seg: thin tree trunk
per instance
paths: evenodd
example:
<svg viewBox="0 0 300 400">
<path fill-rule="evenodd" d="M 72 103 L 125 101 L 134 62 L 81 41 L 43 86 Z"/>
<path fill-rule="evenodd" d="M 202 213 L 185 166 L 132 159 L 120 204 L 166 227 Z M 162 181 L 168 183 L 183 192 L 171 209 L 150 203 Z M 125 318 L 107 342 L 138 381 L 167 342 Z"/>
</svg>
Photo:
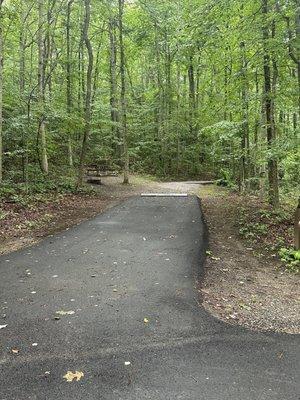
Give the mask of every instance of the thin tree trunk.
<svg viewBox="0 0 300 400">
<path fill-rule="evenodd" d="M 101 46 L 102 42 L 100 39 L 99 41 L 96 52 L 96 58 L 93 77 L 92 94 L 92 99 L 91 101 L 93 105 L 95 101 L 96 100 L 97 92 L 99 88 L 99 78 L 100 74 L 101 54 Z"/>
<path fill-rule="evenodd" d="M 93 51 L 91 43 L 89 36 L 89 31 L 91 11 L 90 0 L 84 0 L 85 8 L 85 17 L 83 31 L 83 39 L 86 46 L 87 51 L 88 55 L 88 65 L 86 79 L 86 84 L 85 107 L 85 126 L 82 144 L 80 160 L 77 186 L 78 188 L 83 185 L 84 169 L 85 161 L 87 150 L 88 141 L 90 133 L 91 127 L 91 109 L 92 87 L 93 58 Z"/>
<path fill-rule="evenodd" d="M 181 154 L 180 137 L 180 127 L 179 123 L 180 119 L 180 94 L 181 96 L 180 89 L 181 85 L 180 78 L 181 78 L 180 65 L 181 64 L 177 63 L 177 100 L 176 111 L 177 121 L 176 128 L 177 144 L 177 148 L 176 167 L 176 174 L 178 178 L 180 171 L 180 158 Z"/>
<path fill-rule="evenodd" d="M 119 118 L 118 112 L 117 89 L 117 49 L 116 42 L 115 21 L 114 17 L 110 14 L 109 23 L 109 29 L 110 51 L 109 59 L 110 67 L 110 100 L 111 114 L 112 132 L 113 140 L 117 141 L 116 150 L 118 158 L 121 158 L 122 154 L 120 143 L 121 140 L 118 126 Z"/>
<path fill-rule="evenodd" d="M 67 50 L 67 66 L 66 70 L 67 74 L 66 78 L 67 84 L 67 111 L 68 117 L 70 120 L 73 106 L 72 95 L 72 52 L 71 48 L 70 25 L 70 21 L 72 5 L 75 0 L 69 0 L 67 6 L 67 15 L 66 28 Z M 69 127 L 69 122 L 68 124 L 68 139 L 67 137 L 68 143 L 68 162 L 70 167 L 73 167 L 73 153 L 72 142 L 71 131 Z"/>
<path fill-rule="evenodd" d="M 196 104 L 195 104 L 197 116 L 198 118 L 198 112 L 200 104 L 200 88 L 201 70 L 201 56 L 199 55 L 197 59 L 196 79 L 196 100 L 195 98 Z"/>
<path fill-rule="evenodd" d="M 297 101 L 298 103 L 298 116 L 300 120 L 300 4 L 298 0 L 297 8 L 295 10 L 295 31 L 293 34 L 290 24 L 290 17 L 286 15 L 284 17 L 286 21 L 287 27 L 288 39 L 288 47 L 289 55 L 292 60 L 296 65 L 297 75 L 298 97 Z M 281 12 L 279 2 L 276 4 L 278 12 Z M 293 41 L 295 42 L 295 46 L 293 49 Z M 292 39 L 295 35 L 295 40 Z"/>
<path fill-rule="evenodd" d="M 297 67 L 297 71 L 298 95 L 298 116 L 300 121 L 300 5 L 298 1 L 298 6 L 296 10 L 295 23 L 296 27 L 295 31 L 296 39 L 296 45 L 294 61 L 298 61 L 296 63 Z"/>
<path fill-rule="evenodd" d="M 82 40 L 80 40 L 80 43 L 78 47 L 78 58 L 77 63 L 78 61 L 77 68 L 78 89 L 77 96 L 77 107 L 79 113 L 82 108 L 82 98 L 81 79 L 81 72 L 83 52 L 82 51 L 82 43 L 81 45 Z"/>
<path fill-rule="evenodd" d="M 241 145 L 242 155 L 241 160 L 240 183 L 240 190 L 243 192 L 246 188 L 246 183 L 248 178 L 249 170 L 249 133 L 248 110 L 248 89 L 246 72 L 247 66 L 245 50 L 245 43 L 243 40 L 240 45 L 241 53 L 241 81 L 242 90 L 241 88 L 242 106 L 242 118 L 243 122 L 242 125 L 242 136 Z"/>
<path fill-rule="evenodd" d="M 41 167 L 42 171 L 46 174 L 48 173 L 48 159 L 47 154 L 46 131 L 44 109 L 45 94 L 44 89 L 44 74 L 45 70 L 44 59 L 44 39 L 43 35 L 44 27 L 44 0 L 39 0 L 38 7 L 39 18 L 38 41 L 38 100 L 40 117 L 39 119 L 38 136 L 41 161 Z"/>
<path fill-rule="evenodd" d="M 27 17 L 25 12 L 24 5 L 23 1 L 21 1 L 20 6 L 21 7 L 20 14 L 20 26 L 19 49 L 19 88 L 20 110 L 22 115 L 26 115 L 26 108 L 24 95 L 25 89 L 25 50 L 26 46 L 25 39 L 25 26 Z M 27 187 L 28 181 L 28 158 L 27 139 L 26 135 L 27 133 L 25 129 L 22 129 L 22 170 L 23 180 Z"/>
<path fill-rule="evenodd" d="M 191 138 L 194 138 L 195 128 L 195 118 L 196 102 L 195 83 L 194 68 L 194 64 L 193 55 L 191 54 L 189 58 L 188 76 L 189 78 L 189 116 L 190 120 L 189 123 L 189 127 Z"/>
<path fill-rule="evenodd" d="M 78 22 L 81 26 L 82 24 L 82 29 L 81 36 L 78 48 L 78 110 L 79 112 L 84 108 L 86 91 L 85 90 L 85 82 L 86 78 L 85 73 L 84 50 L 84 40 L 83 36 L 84 24 L 84 20 L 83 22 L 84 17 L 83 2 L 80 2 L 80 17 Z"/>
<path fill-rule="evenodd" d="M 166 89 L 166 108 L 168 119 L 168 126 L 170 122 L 172 110 L 172 75 L 171 71 L 172 69 L 172 61 L 170 49 L 170 46 L 168 42 L 168 33 L 166 30 L 165 37 L 165 48 L 166 46 L 165 55 L 165 67 Z M 194 93 L 195 91 L 195 82 L 194 84 Z M 169 127 L 168 127 L 168 131 L 169 131 Z"/>
<path fill-rule="evenodd" d="M 227 120 L 227 116 L 228 98 L 228 72 L 227 57 L 227 53 L 225 57 L 226 62 L 224 68 L 224 115 L 223 113 L 225 122 Z"/>
<path fill-rule="evenodd" d="M 274 106 L 274 102 L 272 90 L 271 69 L 271 61 L 269 49 L 269 44 L 270 36 L 268 22 L 265 22 L 263 27 L 264 63 L 264 72 L 265 96 L 264 100 L 266 119 L 267 142 L 269 151 L 268 168 L 269 194 L 269 203 L 275 207 L 279 206 L 278 170 L 276 156 L 272 155 L 273 150 L 273 146 L 275 139 L 275 129 Z M 264 17 L 264 21 L 268 21 L 269 9 L 268 0 L 262 0 L 262 12 Z"/>
<path fill-rule="evenodd" d="M 127 126 L 127 118 L 126 95 L 126 88 L 125 65 L 125 52 L 123 36 L 123 22 L 124 4 L 124 0 L 119 0 L 119 34 L 120 56 L 120 64 L 121 86 L 121 123 L 123 142 L 123 151 L 124 173 L 124 178 L 123 183 L 128 185 L 129 181 L 129 154 L 128 149 Z"/>
<path fill-rule="evenodd" d="M 0 182 L 2 182 L 3 178 L 3 159 L 2 138 L 2 130 L 3 110 L 3 43 L 2 22 L 2 6 L 3 0 L 0 0 Z"/>
<path fill-rule="evenodd" d="M 164 99 L 162 82 L 161 63 L 160 51 L 159 42 L 159 35 L 157 23 L 155 22 L 154 26 L 155 38 L 155 45 L 156 67 L 156 77 L 157 93 L 156 116 L 156 132 L 157 140 L 159 141 L 160 151 L 158 155 L 160 167 L 163 168 L 164 164 L 164 147 L 163 143 L 164 129 Z"/>
<path fill-rule="evenodd" d="M 44 42 L 45 46 L 44 53 L 44 93 L 46 93 L 46 88 L 48 85 L 48 101 L 50 106 L 51 106 L 52 94 L 52 76 L 50 70 L 51 72 L 52 66 L 52 44 L 51 35 L 52 13 L 52 2 L 50 1 L 48 2 L 47 19 L 46 23 L 47 21 L 45 32 L 45 38 Z"/>
<path fill-rule="evenodd" d="M 259 174 L 259 170 L 257 164 L 257 156 L 259 149 L 259 131 L 261 124 L 261 100 L 259 103 L 259 109 L 257 108 L 256 112 L 254 128 L 254 140 L 253 157 L 254 161 L 253 164 L 253 174 L 256 178 Z M 259 99 L 259 83 L 258 74 L 258 70 L 256 67 L 255 76 L 255 89 L 256 99 Z"/>
</svg>

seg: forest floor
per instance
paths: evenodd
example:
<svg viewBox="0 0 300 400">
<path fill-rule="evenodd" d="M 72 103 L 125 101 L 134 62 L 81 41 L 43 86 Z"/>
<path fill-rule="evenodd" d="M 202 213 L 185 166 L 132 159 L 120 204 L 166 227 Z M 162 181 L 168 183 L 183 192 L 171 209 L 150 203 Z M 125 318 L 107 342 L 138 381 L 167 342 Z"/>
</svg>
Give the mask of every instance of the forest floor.
<svg viewBox="0 0 300 400">
<path fill-rule="evenodd" d="M 184 192 L 199 195 L 209 230 L 210 238 L 210 248 L 207 255 L 205 280 L 199 284 L 199 292 L 203 306 L 214 316 L 229 323 L 245 326 L 254 330 L 300 333 L 300 277 L 284 268 L 277 255 L 277 246 L 288 247 L 292 242 L 292 216 L 287 210 L 275 215 L 262 201 L 255 197 L 242 197 L 214 185 L 200 185 L 184 182 L 158 182 L 151 179 L 137 176 L 132 178 L 132 185 L 122 186 L 120 178 L 106 178 L 103 185 L 95 188 L 94 192 L 78 194 L 53 194 L 47 197 L 47 201 L 35 199 L 32 203 L 4 202 L 0 208 L 0 254 L 5 254 L 37 242 L 46 236 L 52 235 L 92 217 L 130 197 L 145 192 Z"/>
<path fill-rule="evenodd" d="M 279 222 L 268 220 L 261 223 L 261 214 L 269 209 L 265 204 L 256 198 L 244 198 L 235 194 L 217 190 L 217 193 L 210 192 L 203 196 L 202 203 L 210 234 L 210 245 L 206 265 L 206 273 L 204 282 L 200 289 L 203 296 L 203 305 L 214 316 L 230 323 L 242 325 L 254 330 L 283 332 L 295 334 L 300 333 L 300 275 L 287 271 L 278 257 L 276 250 L 279 241 L 286 246 L 292 243 L 292 218 Z M 245 231 L 252 233 L 245 237 Z M 256 229 L 257 226 L 265 227 Z"/>
</svg>

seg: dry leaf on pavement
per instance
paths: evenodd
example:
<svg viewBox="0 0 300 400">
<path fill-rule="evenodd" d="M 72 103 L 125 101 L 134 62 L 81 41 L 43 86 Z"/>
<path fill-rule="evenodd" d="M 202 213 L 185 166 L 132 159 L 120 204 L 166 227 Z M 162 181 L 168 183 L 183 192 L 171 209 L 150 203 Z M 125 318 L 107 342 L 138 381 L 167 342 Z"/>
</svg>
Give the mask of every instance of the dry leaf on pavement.
<svg viewBox="0 0 300 400">
<path fill-rule="evenodd" d="M 71 315 L 75 314 L 75 311 L 66 311 L 60 310 L 62 311 L 58 311 L 55 313 L 62 316 L 67 315 Z"/>
<path fill-rule="evenodd" d="M 75 371 L 75 373 L 71 372 L 73 371 L 68 371 L 63 377 L 67 382 L 71 382 L 75 381 L 77 382 L 81 380 L 81 379 L 84 375 L 84 373 L 80 371 Z"/>
</svg>

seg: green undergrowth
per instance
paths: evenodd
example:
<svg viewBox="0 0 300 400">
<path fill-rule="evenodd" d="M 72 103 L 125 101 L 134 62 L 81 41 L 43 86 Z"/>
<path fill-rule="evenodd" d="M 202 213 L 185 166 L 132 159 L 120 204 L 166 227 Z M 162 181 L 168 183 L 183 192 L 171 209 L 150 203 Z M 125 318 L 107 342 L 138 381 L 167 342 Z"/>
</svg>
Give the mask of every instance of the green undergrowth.
<svg viewBox="0 0 300 400">
<path fill-rule="evenodd" d="M 278 209 L 274 209 L 262 202 L 251 199 L 247 205 L 238 209 L 238 224 L 239 234 L 246 240 L 249 245 L 259 249 L 263 252 L 265 256 L 268 254 L 281 260 L 286 270 L 295 273 L 299 273 L 300 261 L 300 252 L 293 249 L 293 231 L 295 207 L 295 202 L 284 202 Z"/>
<path fill-rule="evenodd" d="M 46 202 L 55 198 L 59 198 L 67 194 L 83 193 L 92 194 L 96 192 L 90 187 L 84 186 L 78 191 L 76 188 L 77 177 L 74 171 L 55 171 L 47 175 L 42 174 L 41 172 L 36 170 L 31 172 L 27 183 L 16 181 L 13 177 L 9 177 L 0 184 L 0 202 L 8 202 L 18 204 L 25 207 L 36 202 Z M 4 216 L 0 212 L 0 219 Z"/>
<path fill-rule="evenodd" d="M 279 255 L 281 260 L 289 271 L 296 273 L 300 273 L 300 250 L 296 250 L 292 248 L 281 248 L 279 251 Z"/>
</svg>

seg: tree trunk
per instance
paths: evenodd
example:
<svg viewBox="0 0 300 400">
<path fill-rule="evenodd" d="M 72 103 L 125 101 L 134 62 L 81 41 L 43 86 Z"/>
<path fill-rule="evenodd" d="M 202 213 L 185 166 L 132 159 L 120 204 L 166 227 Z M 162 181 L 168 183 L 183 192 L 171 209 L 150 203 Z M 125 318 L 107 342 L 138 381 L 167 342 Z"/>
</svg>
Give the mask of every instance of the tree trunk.
<svg viewBox="0 0 300 400">
<path fill-rule="evenodd" d="M 284 16 L 287 24 L 288 42 L 288 47 L 289 55 L 292 60 L 296 65 L 297 74 L 298 96 L 297 103 L 298 101 L 298 116 L 300 120 L 300 6 L 299 1 L 297 7 L 295 10 L 295 31 L 293 34 L 290 24 L 290 16 Z M 293 48 L 293 38 L 295 35 L 295 48 Z M 279 9 L 280 12 L 280 6 Z"/>
<path fill-rule="evenodd" d="M 247 70 L 247 65 L 246 54 L 245 43 L 243 40 L 240 44 L 241 54 L 241 89 L 242 111 L 242 134 L 241 147 L 242 155 L 241 159 L 240 184 L 240 189 L 242 192 L 246 189 L 247 181 L 249 174 L 249 157 L 250 159 L 249 150 L 249 133 L 248 110 L 248 93 Z"/>
<path fill-rule="evenodd" d="M 0 0 L 0 182 L 2 182 L 3 178 L 3 161 L 2 156 L 3 158 L 2 139 L 2 129 L 3 109 L 3 58 L 3 42 L 2 21 L 2 6 L 3 0 Z"/>
<path fill-rule="evenodd" d="M 84 1 L 80 2 L 80 12 L 78 24 L 83 27 L 82 28 L 81 36 L 78 48 L 78 110 L 80 113 L 83 108 L 84 110 L 85 104 L 85 94 L 86 96 L 85 82 L 86 78 L 85 74 L 85 70 L 84 47 L 84 40 L 83 36 L 84 24 L 84 15 L 83 17 L 84 11 L 84 7 L 83 2 Z"/>
<path fill-rule="evenodd" d="M 263 40 L 264 52 L 263 56 L 264 66 L 264 83 L 265 89 L 264 98 L 264 102 L 266 118 L 267 143 L 269 151 L 268 168 L 269 196 L 269 203 L 275 207 L 278 207 L 279 203 L 278 172 L 278 169 L 276 157 L 272 154 L 273 150 L 273 146 L 275 139 L 276 132 L 274 112 L 274 102 L 272 90 L 271 69 L 271 63 L 269 47 L 270 34 L 269 29 L 268 22 L 265 22 L 263 28 Z M 269 9 L 268 0 L 262 0 L 262 10 L 264 21 L 268 21 Z"/>
<path fill-rule="evenodd" d="M 121 125 L 123 141 L 123 152 L 124 174 L 124 178 L 123 183 L 128 185 L 129 181 L 129 154 L 128 149 L 127 126 L 127 118 L 126 95 L 126 88 L 125 65 L 125 52 L 123 36 L 123 20 L 124 4 L 124 0 L 119 0 L 119 34 L 120 56 L 120 64 L 121 86 Z"/>
<path fill-rule="evenodd" d="M 78 188 L 83 185 L 84 169 L 85 161 L 87 150 L 88 141 L 90 133 L 91 127 L 91 109 L 92 87 L 93 58 L 93 51 L 91 43 L 89 36 L 89 31 L 91 11 L 90 0 L 84 0 L 85 8 L 85 16 L 83 30 L 83 39 L 86 46 L 87 51 L 88 55 L 88 65 L 86 79 L 85 109 L 85 126 L 82 144 L 80 160 L 77 187 Z"/>
<path fill-rule="evenodd" d="M 20 11 L 20 26 L 19 49 L 19 88 L 20 110 L 22 115 L 26 115 L 26 105 L 24 96 L 25 88 L 25 50 L 26 46 L 25 37 L 25 26 L 27 17 L 25 12 L 24 5 L 23 1 L 21 1 L 20 6 L 21 10 Z M 27 187 L 28 181 L 28 157 L 27 140 L 27 136 L 26 138 L 27 133 L 25 129 L 22 129 L 22 174 L 23 180 Z"/>
<path fill-rule="evenodd" d="M 157 22 L 154 23 L 155 41 L 155 47 L 156 69 L 156 84 L 157 88 L 156 103 L 156 113 L 155 117 L 156 121 L 156 134 L 157 138 L 160 148 L 158 155 L 158 162 L 161 168 L 164 169 L 164 147 L 163 143 L 164 129 L 164 99 L 162 81 L 161 65 L 161 61 L 159 41 L 159 34 Z"/>
<path fill-rule="evenodd" d="M 38 94 L 39 116 L 38 136 L 40 153 L 39 155 L 41 163 L 41 169 L 46 175 L 48 172 L 47 143 L 46 142 L 46 129 L 45 124 L 44 105 L 45 98 L 44 83 L 44 75 L 45 71 L 44 60 L 44 37 L 43 33 L 44 29 L 44 0 L 39 0 L 38 7 L 39 18 L 38 41 Z"/>
<path fill-rule="evenodd" d="M 114 17 L 110 14 L 109 23 L 109 29 L 110 51 L 109 57 L 110 71 L 110 99 L 111 115 L 112 131 L 112 135 L 114 142 L 117 141 L 116 149 L 117 157 L 121 159 L 122 155 L 122 152 L 120 144 L 121 139 L 119 130 L 118 126 L 119 118 L 118 112 L 117 89 L 117 53 L 116 40 L 115 21 Z"/>
<path fill-rule="evenodd" d="M 177 122 L 176 126 L 177 146 L 177 155 L 176 160 L 177 158 L 176 167 L 176 174 L 178 178 L 180 171 L 180 155 L 181 157 L 180 151 L 181 147 L 180 144 L 180 136 L 181 132 L 180 131 L 180 123 L 179 125 L 180 119 L 180 98 L 181 94 L 180 92 L 181 84 L 181 80 L 180 82 L 181 76 L 180 65 L 181 64 L 177 63 L 177 97 L 176 112 Z"/>
<path fill-rule="evenodd" d="M 298 81 L 297 79 L 298 85 L 298 116 L 300 120 L 300 5 L 298 1 L 298 6 L 296 10 L 295 24 L 296 26 L 296 49 L 297 71 L 297 75 Z"/>
<path fill-rule="evenodd" d="M 67 6 L 66 34 L 67 44 L 67 63 L 66 67 L 67 95 L 67 110 L 68 118 L 71 118 L 72 109 L 73 105 L 72 96 L 72 54 L 71 45 L 70 28 L 70 24 L 71 10 L 74 0 L 69 0 Z M 68 143 L 68 163 L 70 167 L 73 167 L 73 155 L 72 140 L 71 131 L 69 127 L 69 120 L 68 122 L 68 139 L 67 137 Z"/>
<path fill-rule="evenodd" d="M 78 48 L 78 53 L 77 76 L 78 82 L 77 89 L 78 87 L 77 98 L 77 107 L 79 113 L 82 108 L 82 96 L 81 77 L 82 61 L 83 55 L 82 46 L 81 41 L 82 43 L 82 39 L 81 38 Z"/>
<path fill-rule="evenodd" d="M 189 127 L 191 138 L 194 138 L 195 128 L 195 120 L 196 100 L 195 82 L 194 69 L 194 64 L 193 55 L 191 54 L 189 58 L 188 76 L 189 78 L 189 116 L 190 120 L 189 123 Z"/>
</svg>

